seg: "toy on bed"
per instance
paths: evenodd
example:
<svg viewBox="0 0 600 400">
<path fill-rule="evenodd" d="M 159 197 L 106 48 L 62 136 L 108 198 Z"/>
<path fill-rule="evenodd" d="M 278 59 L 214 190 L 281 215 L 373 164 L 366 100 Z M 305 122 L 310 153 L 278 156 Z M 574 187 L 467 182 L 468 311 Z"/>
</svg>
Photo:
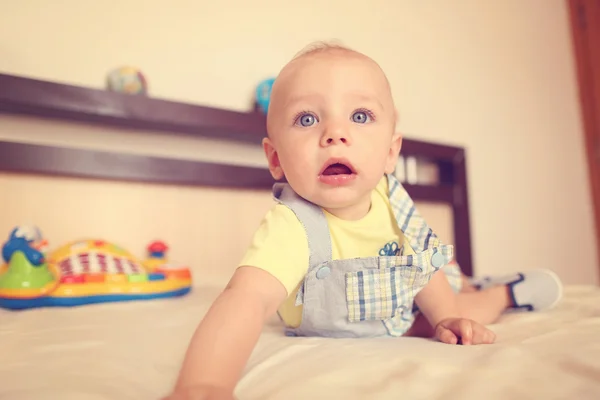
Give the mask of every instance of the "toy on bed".
<svg viewBox="0 0 600 400">
<path fill-rule="evenodd" d="M 146 300 L 186 295 L 190 291 L 192 280 L 188 266 L 170 265 L 165 255 L 168 248 L 165 244 L 159 241 L 151 243 L 148 247 L 149 254 L 147 259 L 140 261 L 127 251 L 109 242 L 101 240 L 81 240 L 68 243 L 48 253 L 46 242 L 36 227 L 18 227 L 13 230 L 2 248 L 2 256 L 4 264 L 0 266 L 0 307 L 15 310 L 42 307 L 65 307 L 107 302 L 134 300 Z"/>
</svg>

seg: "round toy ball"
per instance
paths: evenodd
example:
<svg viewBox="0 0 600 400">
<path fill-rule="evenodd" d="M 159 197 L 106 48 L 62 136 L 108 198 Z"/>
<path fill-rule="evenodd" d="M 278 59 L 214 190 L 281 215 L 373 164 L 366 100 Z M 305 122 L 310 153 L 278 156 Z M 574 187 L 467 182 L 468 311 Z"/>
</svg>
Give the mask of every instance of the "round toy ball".
<svg viewBox="0 0 600 400">
<path fill-rule="evenodd" d="M 107 77 L 107 85 L 109 90 L 122 93 L 131 94 L 138 94 L 147 95 L 147 80 L 139 69 L 132 67 L 119 67 L 110 72 Z"/>
<path fill-rule="evenodd" d="M 275 79 L 276 78 L 269 78 L 261 81 L 257 87 L 256 92 L 256 102 L 262 112 L 266 114 L 268 110 L 271 92 Z"/>
</svg>

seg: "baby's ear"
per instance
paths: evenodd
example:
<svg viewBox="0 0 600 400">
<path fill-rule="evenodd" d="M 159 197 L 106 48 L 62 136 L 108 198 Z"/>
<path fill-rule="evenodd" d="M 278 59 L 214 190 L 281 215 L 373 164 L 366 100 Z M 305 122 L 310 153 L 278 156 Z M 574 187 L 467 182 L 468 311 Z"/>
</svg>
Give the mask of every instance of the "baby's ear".
<svg viewBox="0 0 600 400">
<path fill-rule="evenodd" d="M 283 178 L 284 174 L 280 164 L 277 152 L 271 140 L 267 137 L 262 140 L 263 147 L 269 166 L 269 170 L 272 176 L 275 180 L 279 180 Z"/>
<path fill-rule="evenodd" d="M 390 150 L 386 164 L 385 172 L 389 174 L 393 173 L 395 171 L 398 160 L 403 138 L 401 133 L 397 131 L 393 136 L 391 145 Z"/>
</svg>

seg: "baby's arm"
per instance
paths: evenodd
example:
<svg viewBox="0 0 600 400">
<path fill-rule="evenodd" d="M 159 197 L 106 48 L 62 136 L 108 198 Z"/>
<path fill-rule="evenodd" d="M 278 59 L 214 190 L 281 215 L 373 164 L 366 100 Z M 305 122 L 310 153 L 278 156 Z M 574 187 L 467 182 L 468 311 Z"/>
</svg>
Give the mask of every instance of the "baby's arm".
<svg viewBox="0 0 600 400">
<path fill-rule="evenodd" d="M 452 289 L 443 271 L 436 272 L 428 284 L 415 296 L 415 301 L 420 309 L 434 329 L 436 337 L 441 341 L 445 343 L 454 344 L 458 343 L 459 337 L 464 345 L 470 344 L 489 343 L 493 342 L 494 334 L 484 326 L 474 321 L 468 319 L 462 318 L 459 307 L 457 296 Z"/>
<path fill-rule="evenodd" d="M 260 269 L 251 267 L 239 267 L 226 288 L 215 301 L 192 337 L 174 392 L 168 399 L 190 399 L 233 398 L 233 392 L 237 382 L 256 344 L 266 320 L 274 314 L 287 295 L 286 289 L 274 276 Z M 198 393 L 197 397 L 191 393 Z"/>
</svg>

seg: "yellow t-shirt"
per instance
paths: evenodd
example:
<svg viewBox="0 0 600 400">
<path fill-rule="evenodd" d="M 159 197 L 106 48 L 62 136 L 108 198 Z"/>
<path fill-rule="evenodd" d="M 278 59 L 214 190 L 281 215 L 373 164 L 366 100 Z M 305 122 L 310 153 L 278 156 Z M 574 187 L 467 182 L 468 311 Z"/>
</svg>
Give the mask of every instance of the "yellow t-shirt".
<svg viewBox="0 0 600 400">
<path fill-rule="evenodd" d="M 252 266 L 267 271 L 279 280 L 287 290 L 288 296 L 279 309 L 279 313 L 285 324 L 291 327 L 299 326 L 302 315 L 302 306 L 294 306 L 296 295 L 309 266 L 309 251 L 305 229 L 296 216 L 286 205 L 276 204 L 266 215 L 259 227 L 247 252 L 241 261 L 240 266 Z M 381 249 L 400 249 L 404 242 L 404 236 L 397 224 L 389 202 L 387 177 L 383 177 L 372 194 L 371 208 L 366 216 L 359 220 L 354 221 L 342 220 L 325 211 L 325 215 L 329 226 L 332 249 L 332 259 L 378 256 Z"/>
</svg>

